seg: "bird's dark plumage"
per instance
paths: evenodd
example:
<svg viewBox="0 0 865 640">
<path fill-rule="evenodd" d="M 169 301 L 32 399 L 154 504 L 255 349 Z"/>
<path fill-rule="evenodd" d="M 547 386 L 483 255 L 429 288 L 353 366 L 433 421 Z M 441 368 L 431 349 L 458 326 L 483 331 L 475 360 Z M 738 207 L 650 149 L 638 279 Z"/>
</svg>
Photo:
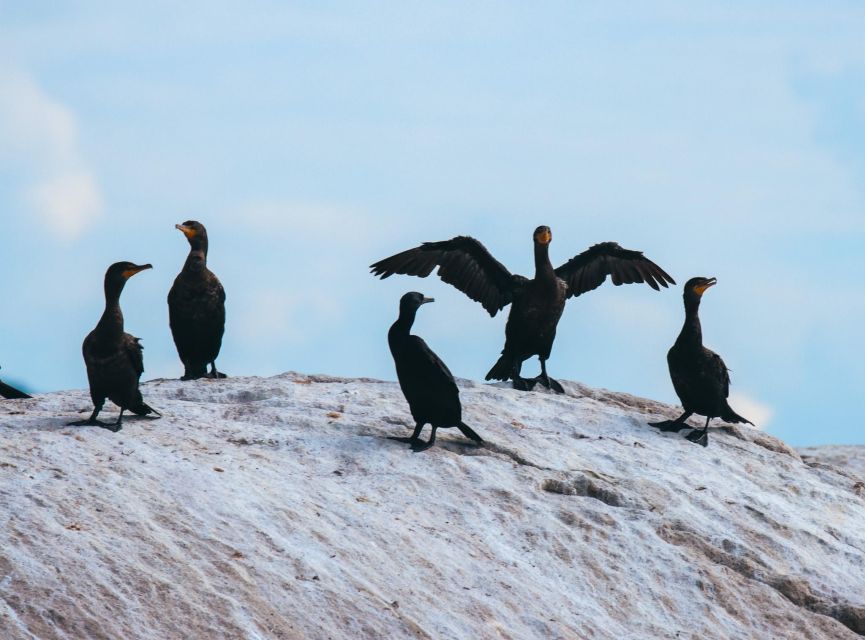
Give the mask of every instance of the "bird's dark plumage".
<svg viewBox="0 0 865 640">
<path fill-rule="evenodd" d="M 31 398 L 31 396 L 1 381 L 0 382 L 0 397 L 7 399 L 22 399 Z"/>
<path fill-rule="evenodd" d="M 226 376 L 216 370 L 215 361 L 220 351 L 225 325 L 225 292 L 219 280 L 207 267 L 208 238 L 205 227 L 197 221 L 188 221 L 175 227 L 185 234 L 190 244 L 190 250 L 182 270 L 176 278 L 168 296 L 170 326 L 178 354 L 185 367 L 183 380 L 205 377 L 222 378 Z M 208 363 L 212 371 L 207 372 Z"/>
<path fill-rule="evenodd" d="M 462 409 L 458 390 L 452 374 L 444 363 L 429 347 L 423 339 L 410 333 L 418 309 L 422 304 L 433 301 L 419 293 L 411 292 L 401 297 L 399 318 L 388 331 L 388 341 L 395 364 L 400 387 L 409 405 L 411 413 L 416 425 L 413 435 L 409 438 L 394 438 L 402 441 L 411 442 L 415 451 L 427 449 L 434 444 L 437 428 L 456 427 L 467 437 L 479 443 L 483 440 L 469 427 L 462 422 Z M 432 429 L 429 441 L 424 443 L 418 439 L 424 424 L 430 424 Z"/>
<path fill-rule="evenodd" d="M 540 226 L 534 232 L 535 258 L 535 277 L 531 279 L 511 273 L 474 238 L 463 236 L 440 242 L 428 242 L 375 263 L 371 267 L 372 273 L 384 279 L 396 273 L 426 277 L 437 267 L 441 278 L 481 304 L 494 317 L 505 305 L 512 304 L 506 327 L 506 342 L 500 358 L 487 375 L 486 379 L 513 380 L 515 388 L 530 389 L 537 382 L 561 392 L 561 386 L 546 374 L 546 361 L 549 357 L 555 337 L 556 329 L 567 299 L 597 288 L 610 275 L 614 284 L 645 282 L 656 290 L 674 283 L 673 279 L 657 265 L 643 256 L 641 252 L 624 249 L 614 242 L 599 243 L 575 257 L 557 269 L 553 269 L 547 252 L 552 237 L 549 227 Z M 533 381 L 520 378 L 521 362 L 537 354 L 541 362 L 541 375 Z"/>
<path fill-rule="evenodd" d="M 70 423 L 74 425 L 98 425 L 117 431 L 121 428 L 123 412 L 127 410 L 142 416 L 157 412 L 144 402 L 139 389 L 139 379 L 144 370 L 142 348 L 139 339 L 125 332 L 123 316 L 119 304 L 119 298 L 127 280 L 140 271 L 151 268 L 150 264 L 138 265 L 127 262 L 118 262 L 109 267 L 105 276 L 104 286 L 106 303 L 104 312 L 96 327 L 85 339 L 82 347 L 94 409 L 89 419 Z M 96 419 L 107 397 L 122 409 L 116 423 L 109 425 Z"/>
<path fill-rule="evenodd" d="M 675 343 L 668 353 L 667 360 L 674 388 L 683 405 L 684 413 L 674 421 L 666 421 L 649 424 L 665 431 L 678 431 L 687 427 L 686 420 L 694 413 L 707 417 L 705 427 L 689 434 L 688 439 L 704 446 L 708 444 L 708 425 L 711 418 L 719 417 L 726 422 L 754 424 L 738 414 L 728 405 L 730 379 L 728 369 L 719 355 L 703 346 L 701 325 L 698 313 L 702 294 L 717 282 L 715 278 L 696 277 L 689 280 L 684 286 L 684 299 L 686 314 L 684 325 Z"/>
</svg>

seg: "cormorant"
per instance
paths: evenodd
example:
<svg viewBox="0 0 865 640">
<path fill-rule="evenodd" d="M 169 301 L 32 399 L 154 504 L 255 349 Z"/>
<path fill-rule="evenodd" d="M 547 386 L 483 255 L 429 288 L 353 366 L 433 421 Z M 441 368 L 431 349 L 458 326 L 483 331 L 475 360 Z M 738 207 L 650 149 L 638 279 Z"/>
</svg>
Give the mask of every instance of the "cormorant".
<svg viewBox="0 0 865 640">
<path fill-rule="evenodd" d="M 204 377 L 225 379 L 226 375 L 217 371 L 215 361 L 220 351 L 225 325 L 225 292 L 219 280 L 207 267 L 208 238 L 205 227 L 197 221 L 188 221 L 175 226 L 188 238 L 190 250 L 182 270 L 176 278 L 168 296 L 170 326 L 178 354 L 186 370 L 181 380 L 189 380 Z M 209 363 L 211 368 L 209 374 L 206 367 Z"/>
<path fill-rule="evenodd" d="M 687 436 L 687 440 L 704 446 L 708 445 L 708 424 L 716 416 L 729 423 L 753 423 L 736 413 L 728 404 L 730 378 L 727 367 L 720 356 L 703 346 L 701 327 L 698 312 L 703 293 L 717 282 L 716 278 L 694 277 L 684 285 L 685 322 L 679 336 L 667 355 L 669 369 L 674 388 L 682 403 L 684 413 L 678 418 L 649 424 L 663 431 L 678 431 L 688 427 L 686 420 L 694 413 L 707 417 L 703 430 L 695 429 Z"/>
<path fill-rule="evenodd" d="M 427 277 L 436 266 L 442 280 L 452 285 L 483 306 L 492 317 L 507 304 L 512 304 L 506 327 L 506 341 L 500 358 L 486 375 L 486 380 L 513 380 L 514 389 L 531 390 L 537 382 L 558 392 L 563 392 L 561 385 L 547 375 L 546 362 L 550 355 L 558 323 L 567 299 L 597 288 L 609 274 L 614 284 L 645 282 L 655 290 L 675 283 L 667 273 L 640 252 L 624 249 L 613 241 L 596 244 L 556 269 L 552 267 L 548 251 L 552 236 L 549 226 L 539 226 L 534 233 L 535 277 L 531 279 L 512 274 L 492 256 L 478 240 L 467 236 L 459 236 L 447 241 L 428 242 L 370 265 L 372 273 L 384 279 L 395 273 Z M 520 377 L 522 362 L 534 355 L 539 355 L 541 374 L 531 381 Z"/>
<path fill-rule="evenodd" d="M 401 297 L 399 317 L 388 332 L 388 341 L 395 364 L 399 383 L 416 424 L 413 434 L 408 438 L 391 438 L 400 441 L 412 443 L 412 450 L 416 452 L 425 450 L 434 445 L 437 428 L 457 427 L 467 437 L 478 443 L 484 442 L 472 429 L 462 422 L 459 391 L 450 371 L 438 356 L 431 350 L 423 339 L 409 333 L 420 305 L 434 301 L 416 292 L 410 292 Z M 423 426 L 428 423 L 432 426 L 428 443 L 419 439 Z"/>
<path fill-rule="evenodd" d="M 95 407 L 89 419 L 68 423 L 72 425 L 88 425 L 101 426 L 115 432 L 121 430 L 123 413 L 128 410 L 142 417 L 152 413 L 160 414 L 145 403 L 139 389 L 139 379 L 144 370 L 143 363 L 142 347 L 138 338 L 124 332 L 124 322 L 119 303 L 119 299 L 126 282 L 129 278 L 143 270 L 153 268 L 150 264 L 138 265 L 128 262 L 119 262 L 109 266 L 104 279 L 105 309 L 95 329 L 88 334 L 83 343 L 82 350 L 87 370 L 91 398 Z M 96 420 L 107 398 L 120 407 L 120 413 L 114 425 Z"/>
<path fill-rule="evenodd" d="M 31 398 L 31 396 L 1 381 L 0 382 L 0 397 L 7 399 L 22 399 Z"/>
</svg>

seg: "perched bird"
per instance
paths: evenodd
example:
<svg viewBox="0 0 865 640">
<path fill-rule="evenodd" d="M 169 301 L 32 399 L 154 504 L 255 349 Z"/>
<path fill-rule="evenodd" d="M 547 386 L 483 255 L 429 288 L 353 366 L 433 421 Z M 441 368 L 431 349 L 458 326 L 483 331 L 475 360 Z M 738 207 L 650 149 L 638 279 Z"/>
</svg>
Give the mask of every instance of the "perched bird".
<svg viewBox="0 0 865 640">
<path fill-rule="evenodd" d="M 439 357 L 431 350 L 423 339 L 409 333 L 420 305 L 434 301 L 416 292 L 410 292 L 401 297 L 399 317 L 388 332 L 388 341 L 395 364 L 399 383 L 416 424 L 413 434 L 408 438 L 391 438 L 400 441 L 412 443 L 414 452 L 425 450 L 434 445 L 437 428 L 456 427 L 467 437 L 480 444 L 483 440 L 461 420 L 462 409 L 458 390 L 452 374 Z M 423 426 L 429 422 L 432 430 L 428 443 L 419 439 Z"/>
<path fill-rule="evenodd" d="M 707 417 L 703 430 L 695 429 L 686 438 L 704 447 L 708 445 L 708 424 L 716 416 L 729 423 L 753 423 L 736 413 L 728 404 L 730 378 L 728 369 L 720 356 L 702 345 L 701 325 L 698 313 L 703 293 L 717 282 L 716 278 L 694 277 L 684 285 L 685 323 L 675 343 L 668 352 L 667 359 L 673 385 L 685 411 L 679 418 L 649 424 L 663 431 L 678 431 L 689 427 L 685 422 L 694 413 Z"/>
<path fill-rule="evenodd" d="M 0 382 L 0 397 L 7 399 L 22 399 L 31 398 L 31 396 L 1 381 Z"/>
<path fill-rule="evenodd" d="M 225 325 L 225 292 L 219 280 L 207 267 L 208 239 L 205 227 L 197 221 L 188 221 L 176 226 L 186 237 L 190 245 L 190 250 L 182 270 L 175 280 L 168 295 L 169 316 L 170 326 L 178 354 L 185 367 L 185 372 L 181 379 L 188 380 L 204 377 L 225 379 L 226 375 L 217 371 L 215 361 L 220 351 Z M 211 368 L 208 374 L 207 369 L 208 363 Z"/>
<path fill-rule="evenodd" d="M 152 268 L 150 264 L 138 265 L 128 262 L 119 262 L 109 266 L 104 279 L 105 309 L 95 329 L 86 336 L 82 347 L 94 409 L 90 417 L 86 420 L 68 423 L 72 425 L 88 425 L 101 426 L 115 432 L 121 430 L 123 413 L 128 410 L 142 417 L 152 413 L 160 415 L 143 401 L 139 388 L 139 379 L 144 370 L 143 363 L 142 347 L 138 338 L 124 332 L 124 321 L 119 302 L 120 295 L 128 279 L 143 270 Z M 114 425 L 96 420 L 107 398 L 120 407 L 120 413 Z"/>
<path fill-rule="evenodd" d="M 375 263 L 371 267 L 372 273 L 384 279 L 393 274 L 405 274 L 426 277 L 437 267 L 440 278 L 481 304 L 492 317 L 506 305 L 512 304 L 506 327 L 506 339 L 502 355 L 486 376 L 487 380 L 513 380 L 514 389 L 531 390 L 537 382 L 558 392 L 563 392 L 561 385 L 547 375 L 546 362 L 550 355 L 558 323 L 567 299 L 597 288 L 609 274 L 614 284 L 645 282 L 655 290 L 675 283 L 669 275 L 638 251 L 627 250 L 612 241 L 596 244 L 556 269 L 552 267 L 548 253 L 552 235 L 549 226 L 539 226 L 534 233 L 535 276 L 531 279 L 511 273 L 474 238 L 463 236 L 440 242 L 428 242 Z M 522 362 L 535 355 L 540 358 L 541 374 L 533 380 L 520 377 Z"/>
</svg>

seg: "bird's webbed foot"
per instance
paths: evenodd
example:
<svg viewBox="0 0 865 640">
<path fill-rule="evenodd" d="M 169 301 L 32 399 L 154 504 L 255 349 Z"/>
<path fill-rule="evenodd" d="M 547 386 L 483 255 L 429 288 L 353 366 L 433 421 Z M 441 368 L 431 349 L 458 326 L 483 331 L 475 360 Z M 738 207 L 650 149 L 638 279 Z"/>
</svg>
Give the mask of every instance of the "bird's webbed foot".
<svg viewBox="0 0 865 640">
<path fill-rule="evenodd" d="M 218 371 L 215 366 L 215 363 L 211 363 L 211 368 L 209 373 L 205 377 L 212 379 L 223 379 L 228 378 L 226 374 Z"/>
<path fill-rule="evenodd" d="M 698 444 L 704 447 L 708 447 L 708 431 L 705 429 L 696 429 L 689 433 L 686 437 L 686 439 L 693 443 Z"/>
<path fill-rule="evenodd" d="M 115 432 L 120 430 L 121 426 L 116 423 L 110 423 L 95 419 L 96 418 L 89 418 L 84 420 L 74 421 L 66 423 L 69 426 L 97 426 Z"/>
<path fill-rule="evenodd" d="M 564 394 L 565 392 L 561 384 L 556 380 L 542 374 L 533 379 L 535 383 L 540 383 L 544 387 L 553 391 L 557 393 Z"/>
<path fill-rule="evenodd" d="M 187 372 L 179 379 L 182 381 L 187 381 L 199 379 L 203 377 L 207 374 L 191 374 Z"/>
<path fill-rule="evenodd" d="M 658 429 L 663 432 L 680 432 L 682 429 L 691 428 L 683 422 L 671 420 L 664 420 L 666 421 L 654 422 L 648 422 L 647 424 Z"/>
<path fill-rule="evenodd" d="M 405 437 L 387 436 L 387 438 L 396 441 L 406 443 L 414 443 L 419 442 L 419 439 L 415 437 Z"/>
<path fill-rule="evenodd" d="M 435 441 L 431 439 L 430 441 L 426 442 L 421 440 L 417 440 L 412 444 L 411 448 L 412 452 L 416 453 L 424 451 L 432 447 Z"/>
<path fill-rule="evenodd" d="M 528 379 L 520 377 L 514 377 L 512 383 L 512 387 L 517 390 L 524 391 L 531 391 L 534 387 L 536 383 L 536 379 Z"/>
<path fill-rule="evenodd" d="M 89 419 L 67 422 L 66 425 L 69 426 L 96 426 L 105 427 L 110 424 L 93 418 L 87 418 Z"/>
</svg>

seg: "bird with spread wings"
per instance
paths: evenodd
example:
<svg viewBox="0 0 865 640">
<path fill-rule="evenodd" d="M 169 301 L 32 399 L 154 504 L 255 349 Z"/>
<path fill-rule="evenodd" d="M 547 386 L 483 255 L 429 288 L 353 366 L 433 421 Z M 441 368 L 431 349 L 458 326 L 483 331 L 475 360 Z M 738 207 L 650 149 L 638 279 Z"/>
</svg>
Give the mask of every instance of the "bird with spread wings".
<svg viewBox="0 0 865 640">
<path fill-rule="evenodd" d="M 486 376 L 487 380 L 512 380 L 515 389 L 529 390 L 539 383 L 558 392 L 563 392 L 561 385 L 547 375 L 546 362 L 550 355 L 556 331 L 566 300 L 597 288 L 610 276 L 614 285 L 644 283 L 656 290 L 676 283 L 665 271 L 638 251 L 625 249 L 613 241 L 594 245 L 554 270 L 549 257 L 549 245 L 553 237 L 548 226 L 539 226 L 534 233 L 535 276 L 531 279 L 512 273 L 489 253 L 480 241 L 468 236 L 459 236 L 447 241 L 429 242 L 371 264 L 371 273 L 384 279 L 394 274 L 427 277 L 437 266 L 439 277 L 479 303 L 492 317 L 510 303 L 511 308 L 506 327 L 506 342 L 499 359 Z M 533 380 L 520 377 L 522 362 L 535 355 L 539 357 L 542 373 Z"/>
</svg>

